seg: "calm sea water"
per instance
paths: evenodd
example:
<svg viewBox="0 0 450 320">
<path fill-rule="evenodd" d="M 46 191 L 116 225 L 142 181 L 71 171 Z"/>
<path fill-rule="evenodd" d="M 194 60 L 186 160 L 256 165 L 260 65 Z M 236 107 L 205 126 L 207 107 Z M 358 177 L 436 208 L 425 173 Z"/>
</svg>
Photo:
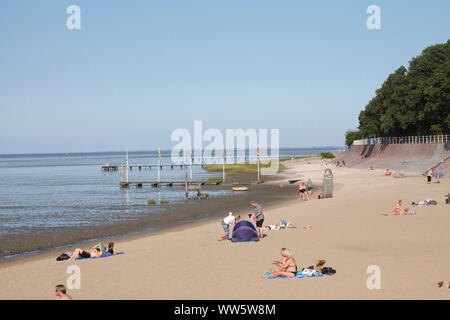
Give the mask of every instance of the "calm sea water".
<svg viewBox="0 0 450 320">
<path fill-rule="evenodd" d="M 144 212 L 148 214 L 147 200 L 151 198 L 157 200 L 168 200 L 171 205 L 183 202 L 185 196 L 183 188 L 149 188 L 124 190 L 119 187 L 120 175 L 119 171 L 111 172 L 103 172 L 100 167 L 106 163 L 121 165 L 125 162 L 125 153 L 111 152 L 109 153 L 48 154 L 9 155 L 0 155 L 0 243 L 4 243 L 0 256 L 18 255 L 18 251 L 9 251 L 7 239 L 29 236 L 33 233 L 51 234 L 52 230 L 58 230 L 63 227 L 77 227 L 126 222 L 138 219 Z M 133 165 L 158 163 L 157 152 L 129 152 L 129 159 Z M 141 170 L 133 169 L 129 174 L 129 180 L 157 180 L 157 167 L 150 170 Z M 338 148 L 327 148 L 301 149 L 280 149 L 281 157 L 309 154 L 333 150 Z M 173 169 L 165 168 L 161 171 L 161 180 L 184 180 L 185 171 L 177 167 Z M 194 180 L 205 180 L 221 173 L 209 173 L 195 165 L 192 170 Z M 227 190 L 215 190 L 209 192 L 211 196 L 217 197 L 232 192 Z M 151 214 L 158 214 L 168 206 L 153 206 Z M 170 164 L 169 155 L 163 152 L 162 164 Z"/>
</svg>

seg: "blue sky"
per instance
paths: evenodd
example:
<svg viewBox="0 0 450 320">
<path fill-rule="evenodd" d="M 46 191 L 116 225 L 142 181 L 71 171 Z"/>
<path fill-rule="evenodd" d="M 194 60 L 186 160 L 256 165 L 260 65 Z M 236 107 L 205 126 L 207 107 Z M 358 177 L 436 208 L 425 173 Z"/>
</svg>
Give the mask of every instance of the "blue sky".
<svg viewBox="0 0 450 320">
<path fill-rule="evenodd" d="M 389 74 L 421 52 L 427 46 L 448 41 L 450 32 L 450 0 L 419 1 L 331 0 L 304 1 L 230 0 L 225 1 L 175 0 L 168 1 L 44 0 L 36 1 L 0 1 L 0 153 L 67 152 L 81 152 L 85 151 L 170 149 L 175 143 L 170 141 L 172 130 L 179 128 L 193 130 L 193 120 L 202 120 L 204 128 L 280 129 L 280 145 L 284 147 L 343 145 L 345 130 L 357 128 L 359 111 L 363 109 Z M 66 8 L 73 3 L 81 8 L 81 30 L 66 29 Z M 381 8 L 381 30 L 367 30 L 367 7 L 373 3 Z"/>
</svg>

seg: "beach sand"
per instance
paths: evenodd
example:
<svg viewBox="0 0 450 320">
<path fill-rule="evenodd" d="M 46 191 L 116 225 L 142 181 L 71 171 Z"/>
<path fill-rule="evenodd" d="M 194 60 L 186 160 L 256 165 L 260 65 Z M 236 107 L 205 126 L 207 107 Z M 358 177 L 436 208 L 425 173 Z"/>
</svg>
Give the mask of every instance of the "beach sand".
<svg viewBox="0 0 450 320">
<path fill-rule="evenodd" d="M 423 175 L 406 173 L 407 177 L 402 179 L 384 176 L 384 170 L 369 171 L 357 169 L 333 168 L 335 187 L 334 198 L 301 202 L 296 197 L 275 206 L 266 206 L 264 197 L 255 200 L 265 208 L 265 224 L 277 224 L 282 219 L 294 222 L 299 228 L 265 232 L 267 236 L 262 241 L 251 243 L 234 243 L 216 240 L 224 233 L 219 220 L 197 223 L 160 232 L 116 240 L 116 248 L 126 254 L 102 259 L 56 262 L 55 257 L 65 250 L 18 259 L 0 264 L 0 299 L 55 299 L 54 285 L 65 284 L 68 277 L 67 268 L 72 265 L 79 265 L 81 273 L 81 289 L 68 290 L 73 299 L 376 299 L 450 299 L 450 290 L 434 286 L 439 281 L 450 281 L 449 229 L 450 223 L 450 208 L 443 200 L 448 190 L 449 179 L 442 179 L 440 184 L 426 184 Z M 327 259 L 327 265 L 337 270 L 336 275 L 319 278 L 289 279 L 262 279 L 261 275 L 272 268 L 271 261 L 280 258 L 279 250 L 283 247 L 291 249 L 299 267 L 311 266 L 316 259 Z M 321 161 L 294 160 L 283 163 L 288 169 L 278 176 L 279 180 L 270 182 L 275 189 L 287 184 L 287 180 L 301 176 L 304 180 L 310 177 L 316 187 L 321 184 L 324 168 Z M 411 209 L 410 202 L 427 198 L 437 199 L 438 205 L 430 207 L 414 207 L 416 216 L 382 216 L 381 212 L 391 212 L 399 198 Z M 366 283 L 370 275 L 366 271 L 370 265 L 380 266 L 381 274 L 381 289 L 368 290 Z M 303 225 L 311 225 L 313 230 L 303 230 Z M 286 192 L 294 192 L 290 187 Z"/>
</svg>

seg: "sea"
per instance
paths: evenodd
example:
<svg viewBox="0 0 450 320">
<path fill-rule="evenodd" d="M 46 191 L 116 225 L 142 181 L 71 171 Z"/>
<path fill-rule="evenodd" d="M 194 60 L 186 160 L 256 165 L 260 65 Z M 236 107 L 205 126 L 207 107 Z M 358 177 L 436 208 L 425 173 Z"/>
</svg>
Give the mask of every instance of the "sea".
<svg viewBox="0 0 450 320">
<path fill-rule="evenodd" d="M 120 166 L 126 164 L 126 152 L 116 152 L 65 153 L 43 154 L 20 154 L 0 155 L 0 260 L 16 257 L 82 241 L 95 239 L 97 235 L 109 234 L 106 230 L 112 226 L 122 233 L 120 226 L 128 225 L 126 232 L 145 232 L 152 231 L 151 224 L 144 229 L 140 229 L 140 222 L 144 216 L 149 218 L 158 216 L 159 225 L 164 216 L 160 214 L 175 204 L 181 205 L 185 199 L 185 188 L 120 188 L 121 171 L 106 171 L 101 168 L 107 164 Z M 152 165 L 151 169 L 144 167 L 140 170 L 136 167 L 127 173 L 129 181 L 155 181 L 158 177 L 157 164 L 172 164 L 169 151 L 161 151 L 161 160 L 158 151 L 129 151 L 128 156 L 129 164 L 134 166 L 145 165 Z M 165 167 L 159 172 L 161 181 L 183 181 L 186 173 L 194 180 L 207 180 L 211 177 L 221 177 L 221 172 L 209 173 L 197 164 L 184 170 L 179 166 Z M 320 148 L 291 148 L 279 149 L 280 158 L 336 151 L 343 147 L 322 147 Z M 231 194 L 232 190 L 212 190 L 208 192 L 213 198 Z M 149 209 L 148 199 L 154 199 L 157 203 Z M 167 204 L 159 205 L 163 199 Z M 172 219 L 168 224 L 177 222 Z"/>
</svg>

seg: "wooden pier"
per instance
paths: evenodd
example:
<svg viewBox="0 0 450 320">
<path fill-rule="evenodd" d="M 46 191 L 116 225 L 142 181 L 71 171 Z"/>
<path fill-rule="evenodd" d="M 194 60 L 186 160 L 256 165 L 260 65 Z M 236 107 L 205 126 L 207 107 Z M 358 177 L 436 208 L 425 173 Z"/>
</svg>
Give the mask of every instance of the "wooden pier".
<svg viewBox="0 0 450 320">
<path fill-rule="evenodd" d="M 124 182 L 126 181 L 121 181 L 120 183 L 120 187 L 124 188 L 128 188 L 130 186 L 135 184 L 136 188 L 142 188 L 144 184 L 145 185 L 149 185 L 156 188 L 166 185 L 168 187 L 173 187 L 174 185 L 178 185 L 186 187 L 195 186 L 214 185 L 218 185 L 222 184 L 222 181 L 132 181 Z"/>
<path fill-rule="evenodd" d="M 153 168 L 152 167 L 157 169 L 158 168 L 158 164 L 154 164 L 152 165 L 131 165 L 129 166 L 129 170 L 133 170 L 133 168 L 140 170 L 147 170 L 147 169 L 151 170 Z M 162 171 L 163 167 L 169 168 L 172 170 L 177 167 L 181 169 L 187 168 L 191 166 L 190 164 L 174 165 L 176 164 L 161 164 L 159 166 Z M 117 165 L 111 165 L 107 166 L 103 166 L 101 167 L 102 171 L 117 171 L 119 170 L 121 166 Z M 193 163 L 192 166 L 199 166 L 203 168 L 204 164 L 197 164 Z"/>
</svg>

